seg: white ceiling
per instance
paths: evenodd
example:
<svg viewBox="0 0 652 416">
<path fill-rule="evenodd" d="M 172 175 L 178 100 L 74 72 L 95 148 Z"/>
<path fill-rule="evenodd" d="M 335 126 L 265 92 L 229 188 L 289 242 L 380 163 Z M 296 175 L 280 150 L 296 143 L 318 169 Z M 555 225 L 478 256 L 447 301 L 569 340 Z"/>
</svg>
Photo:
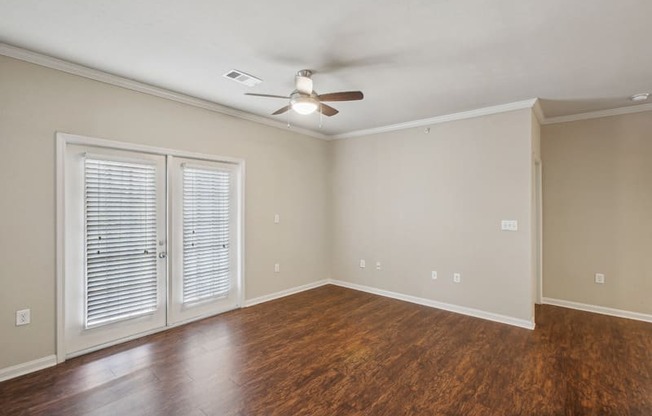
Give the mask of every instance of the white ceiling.
<svg viewBox="0 0 652 416">
<path fill-rule="evenodd" d="M 306 68 L 315 70 L 315 88 L 319 93 L 360 89 L 366 94 L 363 101 L 332 104 L 341 111 L 318 128 L 318 116 L 291 115 L 291 123 L 326 134 L 339 134 L 540 97 L 546 116 L 552 117 L 632 105 L 626 98 L 635 93 L 652 91 L 652 0 L 334 0 L 326 1 L 125 0 L 0 0 L 0 41 L 115 74 L 285 122 L 288 117 L 268 115 L 287 103 L 281 100 L 243 96 L 247 92 L 287 95 L 293 89 L 294 72 Z M 230 69 L 237 69 L 264 79 L 261 85 L 250 88 L 221 77 Z"/>
</svg>

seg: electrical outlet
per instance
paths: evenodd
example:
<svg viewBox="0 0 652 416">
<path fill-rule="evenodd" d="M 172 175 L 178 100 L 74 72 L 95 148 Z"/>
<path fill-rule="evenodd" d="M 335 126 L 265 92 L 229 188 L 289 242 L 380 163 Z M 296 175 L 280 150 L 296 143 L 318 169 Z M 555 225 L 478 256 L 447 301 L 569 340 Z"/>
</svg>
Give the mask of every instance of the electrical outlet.
<svg viewBox="0 0 652 416">
<path fill-rule="evenodd" d="M 376 268 L 377 270 L 381 270 L 381 264 L 380 262 L 376 262 Z"/>
<path fill-rule="evenodd" d="M 364 268 L 366 267 L 366 263 L 364 259 L 361 259 L 359 265 L 360 268 Z"/>
<path fill-rule="evenodd" d="M 518 231 L 518 221 L 516 220 L 502 220 L 501 223 L 501 230 L 504 231 Z"/>
<path fill-rule="evenodd" d="M 605 282 L 605 275 L 601 273 L 596 273 L 595 276 L 595 283 L 598 284 L 604 284 Z"/>
<path fill-rule="evenodd" d="M 453 276 L 453 282 L 456 283 L 460 283 L 461 281 L 461 274 L 459 273 L 454 273 Z"/>
<path fill-rule="evenodd" d="M 30 324 L 31 320 L 31 310 L 29 309 L 22 309 L 24 310 L 20 310 L 16 311 L 16 326 L 20 326 Z"/>
<path fill-rule="evenodd" d="M 275 273 L 279 273 L 280 271 L 280 264 L 278 263 L 277 262 L 274 266 L 274 271 Z"/>
<path fill-rule="evenodd" d="M 274 217 L 274 223 L 276 224 L 280 223 L 280 216 L 279 214 L 275 214 Z"/>
<path fill-rule="evenodd" d="M 437 278 L 437 271 L 433 271 L 432 270 L 431 275 L 432 280 L 436 280 Z"/>
</svg>

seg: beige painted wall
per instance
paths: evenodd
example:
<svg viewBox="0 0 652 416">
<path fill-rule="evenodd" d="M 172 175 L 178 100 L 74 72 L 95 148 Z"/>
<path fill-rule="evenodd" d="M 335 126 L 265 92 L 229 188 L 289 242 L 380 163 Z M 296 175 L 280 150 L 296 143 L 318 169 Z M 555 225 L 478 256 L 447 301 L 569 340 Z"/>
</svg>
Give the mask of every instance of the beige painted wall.
<svg viewBox="0 0 652 416">
<path fill-rule="evenodd" d="M 246 295 L 248 299 L 330 277 L 329 197 L 329 143 L 280 129 L 272 128 L 86 79 L 0 56 L 0 221 L 0 361 L 0 369 L 55 353 L 55 135 L 56 131 L 211 154 L 245 158 L 246 164 Z M 15 310 L 29 307 L 32 311 L 32 325 L 20 327 L 14 325 Z M 281 225 L 272 224 L 274 213 L 281 213 Z M 273 274 L 273 264 L 281 262 L 281 273 Z"/>
<path fill-rule="evenodd" d="M 559 299 L 644 313 L 652 315 L 652 112 L 641 113 L 544 126 L 542 130 L 542 148 L 544 167 L 544 296 Z M 594 283 L 594 274 L 598 272 L 606 274 L 606 284 L 600 285 Z"/>
<path fill-rule="evenodd" d="M 529 109 L 436 125 L 427 134 L 420 128 L 336 141 L 333 150 L 333 194 L 337 196 L 333 202 L 333 277 L 345 281 L 531 321 L 533 317 L 531 208 L 532 194 L 532 153 L 533 115 Z M 502 218 L 519 220 L 519 232 L 502 232 L 499 225 Z M 454 271 L 462 273 L 462 283 L 451 282 Z M 367 268 L 359 268 L 359 259 L 366 259 Z M 431 280 L 431 270 L 438 271 L 438 280 Z M 381 271 L 374 268 L 377 261 L 381 262 Z"/>
</svg>

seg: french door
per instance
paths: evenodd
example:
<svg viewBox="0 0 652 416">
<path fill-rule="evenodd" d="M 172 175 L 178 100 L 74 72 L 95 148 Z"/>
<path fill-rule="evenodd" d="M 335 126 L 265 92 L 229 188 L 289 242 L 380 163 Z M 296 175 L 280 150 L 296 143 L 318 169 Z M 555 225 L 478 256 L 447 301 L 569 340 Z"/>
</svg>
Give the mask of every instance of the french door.
<svg viewBox="0 0 652 416">
<path fill-rule="evenodd" d="M 232 220 L 236 217 L 237 201 L 236 194 L 237 178 L 232 165 L 223 163 L 209 162 L 175 157 L 170 162 L 172 198 L 170 200 L 172 243 L 171 269 L 172 273 L 170 298 L 169 321 L 177 323 L 233 309 L 238 302 L 239 292 L 233 266 L 237 263 L 237 224 Z"/>
<path fill-rule="evenodd" d="M 74 356 L 190 320 L 218 313 L 238 307 L 242 288 L 238 264 L 239 226 L 238 170 L 236 164 L 176 157 L 171 155 L 68 143 L 65 148 L 64 190 L 65 212 L 65 238 L 63 300 L 65 356 Z"/>
</svg>

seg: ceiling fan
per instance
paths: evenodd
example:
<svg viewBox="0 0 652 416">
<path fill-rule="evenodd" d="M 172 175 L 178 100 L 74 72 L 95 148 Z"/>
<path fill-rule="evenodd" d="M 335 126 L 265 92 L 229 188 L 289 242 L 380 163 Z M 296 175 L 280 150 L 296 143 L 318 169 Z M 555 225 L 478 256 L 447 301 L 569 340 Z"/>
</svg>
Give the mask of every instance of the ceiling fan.
<svg viewBox="0 0 652 416">
<path fill-rule="evenodd" d="M 271 114 L 278 115 L 286 112 L 291 109 L 300 114 L 305 115 L 318 111 L 327 116 L 334 116 L 340 111 L 324 103 L 332 101 L 349 101 L 362 100 L 364 96 L 362 92 L 358 91 L 352 91 L 318 94 L 313 90 L 312 71 L 308 70 L 301 70 L 297 72 L 295 79 L 296 88 L 289 96 L 249 93 L 245 93 L 245 95 L 273 98 L 289 99 L 289 105 L 283 107 Z"/>
</svg>

